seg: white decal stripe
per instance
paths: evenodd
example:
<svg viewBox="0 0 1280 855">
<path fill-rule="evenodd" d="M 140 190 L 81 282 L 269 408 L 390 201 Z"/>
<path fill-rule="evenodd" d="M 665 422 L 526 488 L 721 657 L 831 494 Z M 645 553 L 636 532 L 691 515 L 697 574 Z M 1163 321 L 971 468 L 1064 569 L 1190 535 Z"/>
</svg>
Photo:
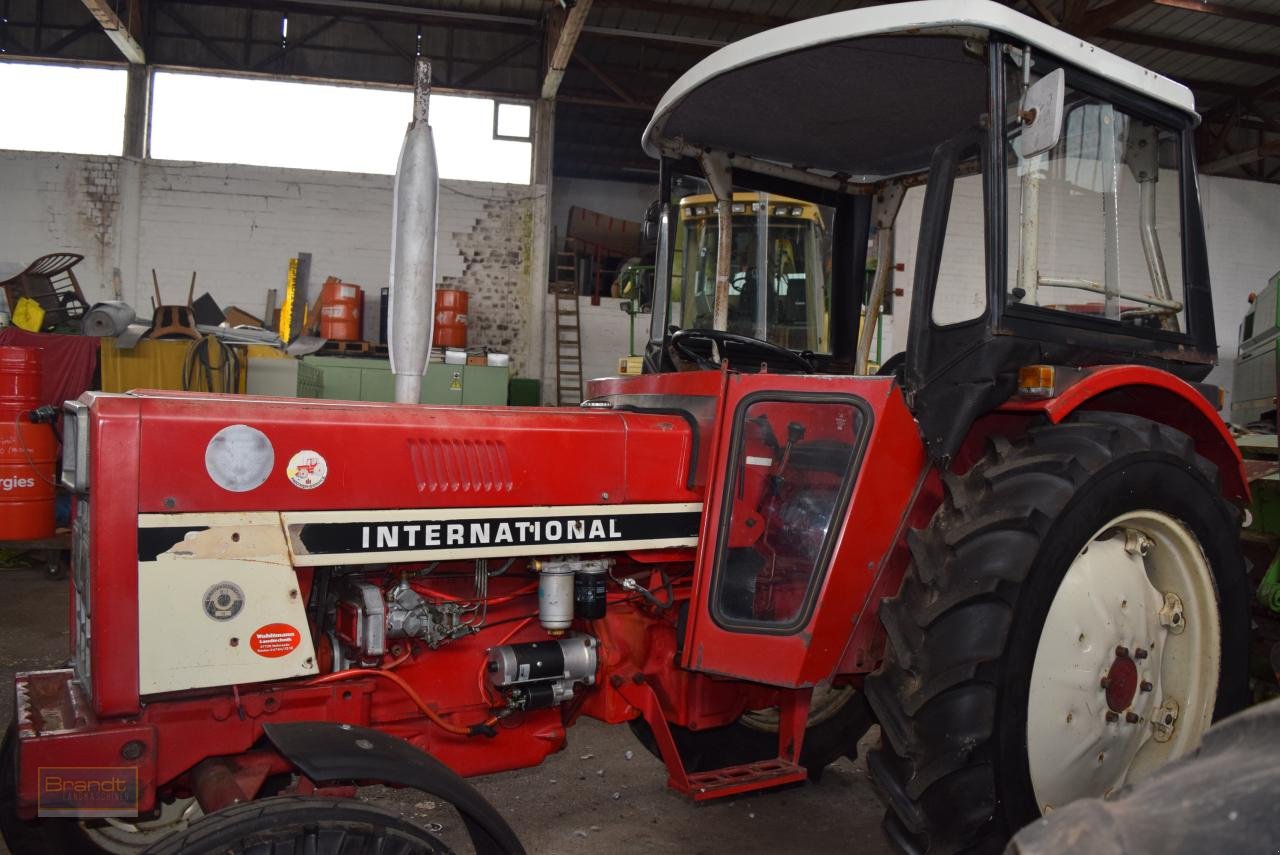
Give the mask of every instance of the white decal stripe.
<svg viewBox="0 0 1280 855">
<path fill-rule="evenodd" d="M 359 564 L 468 559 L 550 555 L 658 549 L 697 546 L 697 537 L 685 538 L 575 543 L 529 544 L 506 546 L 492 546 L 446 549 L 432 549 L 330 554 L 305 554 L 294 552 L 292 563 L 296 566 L 313 566 L 333 564 Z M 291 550 L 294 545 L 290 537 Z"/>
<path fill-rule="evenodd" d="M 286 526 L 319 523 L 378 523 L 385 524 L 400 521 L 487 519 L 499 520 L 514 517 L 548 517 L 592 515 L 666 514 L 688 512 L 702 513 L 703 503 L 654 503 L 650 504 L 550 506 L 519 506 L 378 510 L 283 512 L 281 518 Z"/>
</svg>

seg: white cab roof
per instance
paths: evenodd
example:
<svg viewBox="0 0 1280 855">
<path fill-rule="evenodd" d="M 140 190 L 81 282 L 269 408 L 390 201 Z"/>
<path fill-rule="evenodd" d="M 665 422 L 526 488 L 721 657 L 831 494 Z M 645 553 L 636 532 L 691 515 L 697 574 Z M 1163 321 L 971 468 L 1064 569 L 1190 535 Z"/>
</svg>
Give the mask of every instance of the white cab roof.
<svg viewBox="0 0 1280 855">
<path fill-rule="evenodd" d="M 1066 33 L 990 0 L 919 0 L 911 2 L 875 6 L 802 20 L 751 36 L 718 50 L 682 75 L 663 96 L 643 136 L 643 146 L 650 155 L 657 156 L 665 140 L 682 136 L 681 128 L 666 129 L 667 119 L 688 95 L 728 73 L 782 55 L 867 36 L 948 35 L 979 35 L 993 30 L 1118 84 L 1195 116 L 1194 98 L 1187 87 Z"/>
</svg>

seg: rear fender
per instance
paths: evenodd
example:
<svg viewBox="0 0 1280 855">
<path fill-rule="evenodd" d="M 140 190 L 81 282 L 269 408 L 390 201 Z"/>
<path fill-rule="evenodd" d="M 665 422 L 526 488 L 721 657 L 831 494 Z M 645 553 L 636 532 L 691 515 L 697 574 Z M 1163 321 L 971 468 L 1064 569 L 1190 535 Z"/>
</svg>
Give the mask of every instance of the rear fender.
<svg viewBox="0 0 1280 855">
<path fill-rule="evenodd" d="M 1052 423 L 1059 423 L 1078 410 L 1098 410 L 1138 415 L 1176 428 L 1192 438 L 1199 454 L 1214 463 L 1220 472 L 1223 496 L 1247 504 L 1250 496 L 1241 454 L 1228 429 L 1214 407 L 1197 387 L 1167 372 L 1144 366 L 1105 366 L 1085 370 L 1073 375 L 1052 399 L 1011 399 L 999 408 L 998 412 L 1042 415 Z"/>
<path fill-rule="evenodd" d="M 276 748 L 304 774 L 316 783 L 343 781 L 373 781 L 417 789 L 451 803 L 462 817 L 478 855 L 524 855 L 525 851 L 514 832 L 493 806 L 457 774 L 434 758 L 399 738 L 372 729 L 329 722 L 264 724 L 264 731 Z"/>
</svg>

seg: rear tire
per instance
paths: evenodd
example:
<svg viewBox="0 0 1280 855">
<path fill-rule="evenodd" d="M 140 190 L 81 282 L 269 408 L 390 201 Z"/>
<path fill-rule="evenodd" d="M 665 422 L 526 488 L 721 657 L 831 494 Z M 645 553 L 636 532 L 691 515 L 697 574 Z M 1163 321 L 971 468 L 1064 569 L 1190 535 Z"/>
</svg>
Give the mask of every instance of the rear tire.
<svg viewBox="0 0 1280 855">
<path fill-rule="evenodd" d="M 966 475 L 945 477 L 946 500 L 927 529 L 909 535 L 912 561 L 899 595 L 883 603 L 880 614 L 888 636 L 886 660 L 865 684 L 869 701 L 882 727 L 882 745 L 868 756 L 869 769 L 887 807 L 885 830 L 896 847 L 909 852 L 998 851 L 1016 830 L 1039 815 L 1042 802 L 1058 807 L 1074 797 L 1097 795 L 1142 776 L 1153 764 L 1194 747 L 1210 719 L 1225 716 L 1247 702 L 1248 590 L 1239 544 L 1237 512 L 1221 498 L 1216 467 L 1196 453 L 1190 437 L 1165 425 L 1128 415 L 1087 411 L 1059 425 L 1036 428 L 1013 444 L 1001 439 Z M 1172 628 L 1172 612 L 1149 613 L 1174 586 L 1166 581 L 1185 569 L 1185 632 Z M 1156 705 L 1186 692 L 1170 741 L 1155 740 Z M 1129 688 L 1113 700 L 1100 681 L 1127 669 Z M 1123 583 L 1137 593 L 1136 609 L 1109 588 Z M 1199 665 L 1217 658 L 1216 675 Z M 1150 537 L 1150 556 L 1140 537 Z"/>
<path fill-rule="evenodd" d="M 365 853 L 372 855 L 451 855 L 451 850 L 424 829 L 386 810 L 351 799 L 292 796 L 283 796 L 251 801 L 218 811 L 193 822 L 187 832 L 172 835 L 147 849 L 147 855 L 224 855 L 228 853 L 251 853 L 255 855 L 291 855 L 296 852 L 330 855 Z"/>
</svg>

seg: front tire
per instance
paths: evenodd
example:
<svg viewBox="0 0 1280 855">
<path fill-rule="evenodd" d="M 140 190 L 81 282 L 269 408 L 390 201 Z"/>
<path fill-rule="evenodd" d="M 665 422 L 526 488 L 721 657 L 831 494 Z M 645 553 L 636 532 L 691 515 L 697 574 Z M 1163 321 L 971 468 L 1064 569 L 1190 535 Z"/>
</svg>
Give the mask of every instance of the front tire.
<svg viewBox="0 0 1280 855">
<path fill-rule="evenodd" d="M 373 855 L 451 855 L 451 850 L 423 828 L 391 812 L 357 800 L 301 796 L 284 796 L 250 801 L 220 810 L 194 821 L 185 833 L 171 835 L 147 850 L 147 855 L 224 855 L 228 853 L 251 853 L 255 855 L 291 855 L 302 852 L 318 855 L 346 855 L 350 853 L 369 853 Z"/>
<path fill-rule="evenodd" d="M 880 608 L 889 646 L 882 667 L 867 680 L 868 699 L 882 727 L 882 745 L 867 758 L 873 778 L 888 807 L 884 828 L 897 848 L 911 852 L 998 851 L 1013 832 L 1049 808 L 1082 796 L 1101 796 L 1194 747 L 1211 720 L 1235 711 L 1247 701 L 1248 595 L 1235 511 L 1221 498 L 1216 467 L 1196 454 L 1191 438 L 1167 426 L 1134 416 L 1087 411 L 1059 425 L 1036 428 L 1014 443 L 1002 440 L 964 476 L 945 478 L 946 499 L 928 529 L 910 535 L 912 561 L 900 593 Z"/>
</svg>

